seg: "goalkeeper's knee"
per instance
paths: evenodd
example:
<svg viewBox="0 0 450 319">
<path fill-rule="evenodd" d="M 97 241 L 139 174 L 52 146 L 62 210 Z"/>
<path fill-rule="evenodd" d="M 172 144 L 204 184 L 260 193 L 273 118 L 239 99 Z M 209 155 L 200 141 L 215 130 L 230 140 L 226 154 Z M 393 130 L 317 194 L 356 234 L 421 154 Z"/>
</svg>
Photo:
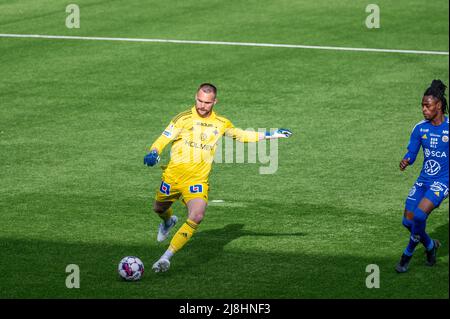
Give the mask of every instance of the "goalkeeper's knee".
<svg viewBox="0 0 450 319">
<path fill-rule="evenodd" d="M 190 220 L 197 224 L 200 224 L 204 217 L 205 213 L 205 211 L 192 211 L 194 212 L 189 212 L 189 216 L 188 214 Z"/>
</svg>

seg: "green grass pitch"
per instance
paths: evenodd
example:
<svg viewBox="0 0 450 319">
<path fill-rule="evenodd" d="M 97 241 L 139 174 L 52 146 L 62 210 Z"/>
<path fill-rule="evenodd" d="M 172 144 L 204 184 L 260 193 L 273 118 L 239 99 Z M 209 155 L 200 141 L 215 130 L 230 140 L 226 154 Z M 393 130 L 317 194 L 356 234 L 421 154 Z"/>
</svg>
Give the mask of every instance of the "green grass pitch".
<svg viewBox="0 0 450 319">
<path fill-rule="evenodd" d="M 397 275 L 393 270 L 409 238 L 401 223 L 404 200 L 419 172 L 422 160 L 402 174 L 397 166 L 405 151 L 412 127 L 421 119 L 420 100 L 425 89 L 436 77 L 449 84 L 448 55 L 431 55 L 180 44 L 0 38 L 0 298 L 448 298 L 448 200 L 429 217 L 428 232 L 443 242 L 435 268 L 425 267 L 423 248 L 418 249 L 407 274 Z M 0 0 L 0 33 L 172 39 L 297 44 L 348 47 L 448 51 L 448 0 L 379 1 L 381 28 L 367 30 L 365 8 L 372 1 L 235 1 L 202 0 L 168 1 L 75 1 L 81 9 L 81 29 L 68 29 L 65 25 L 67 3 L 55 0 L 23 1 Z M 154 275 L 149 268 L 168 246 L 156 242 L 158 219 L 150 209 L 162 170 L 143 166 L 144 149 L 155 140 L 172 117 L 192 105 L 196 86 L 208 80 L 219 87 L 217 111 L 231 119 L 240 128 L 288 127 L 295 133 L 291 139 L 279 141 L 279 168 L 275 175 L 260 175 L 258 170 L 263 164 L 216 164 L 212 170 L 210 200 L 225 200 L 223 205 L 211 205 L 199 230 L 186 247 L 173 258 L 170 272 Z M 115 269 L 122 256 L 139 255 L 147 269 L 141 281 L 133 283 L 120 281 Z M 80 289 L 66 289 L 67 264 L 78 264 L 81 276 Z M 367 264 L 380 266 L 380 289 L 368 289 L 365 284 Z M 182 205 L 176 204 L 174 212 L 183 219 L 187 216 Z M 168 161 L 166 150 L 161 164 Z"/>
</svg>

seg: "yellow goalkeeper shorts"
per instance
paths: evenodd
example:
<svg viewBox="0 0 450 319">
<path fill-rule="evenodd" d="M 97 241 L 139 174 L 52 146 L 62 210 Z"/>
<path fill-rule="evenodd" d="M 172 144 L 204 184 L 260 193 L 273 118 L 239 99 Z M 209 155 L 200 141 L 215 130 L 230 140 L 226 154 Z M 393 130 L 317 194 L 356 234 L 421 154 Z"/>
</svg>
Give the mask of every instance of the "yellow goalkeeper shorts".
<svg viewBox="0 0 450 319">
<path fill-rule="evenodd" d="M 178 185 L 180 184 L 171 184 L 167 183 L 163 180 L 160 185 L 156 192 L 155 200 L 159 202 L 173 202 L 181 198 L 182 202 L 185 204 L 192 199 L 197 198 L 201 198 L 207 202 L 208 202 L 208 195 L 209 185 L 206 183 L 197 183 Z"/>
</svg>

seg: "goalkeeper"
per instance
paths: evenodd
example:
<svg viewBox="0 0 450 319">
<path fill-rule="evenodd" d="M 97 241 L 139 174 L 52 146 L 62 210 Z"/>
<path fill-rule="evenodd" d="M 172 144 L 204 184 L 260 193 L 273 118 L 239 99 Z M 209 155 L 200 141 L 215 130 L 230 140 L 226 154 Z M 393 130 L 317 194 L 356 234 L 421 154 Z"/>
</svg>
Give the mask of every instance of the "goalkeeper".
<svg viewBox="0 0 450 319">
<path fill-rule="evenodd" d="M 171 206 L 176 200 L 181 199 L 188 209 L 188 217 L 186 221 L 174 235 L 167 250 L 154 264 L 152 268 L 155 272 L 163 272 L 169 270 L 171 257 L 184 246 L 193 235 L 204 217 L 208 199 L 208 179 L 218 140 L 224 135 L 234 138 L 241 142 L 257 142 L 264 139 L 287 138 L 292 134 L 289 130 L 279 129 L 272 133 L 268 132 L 262 133 L 242 130 L 234 127 L 230 121 L 214 112 L 213 108 L 217 102 L 217 90 L 215 86 L 206 82 L 198 88 L 195 98 L 195 105 L 190 109 L 175 116 L 159 138 L 150 146 L 150 151 L 144 158 L 144 165 L 153 166 L 159 162 L 161 152 L 172 141 L 170 162 L 163 173 L 160 186 L 156 193 L 153 209 L 162 220 L 158 230 L 157 241 L 162 242 L 167 238 L 171 229 L 176 225 L 178 218 L 173 213 Z"/>
</svg>

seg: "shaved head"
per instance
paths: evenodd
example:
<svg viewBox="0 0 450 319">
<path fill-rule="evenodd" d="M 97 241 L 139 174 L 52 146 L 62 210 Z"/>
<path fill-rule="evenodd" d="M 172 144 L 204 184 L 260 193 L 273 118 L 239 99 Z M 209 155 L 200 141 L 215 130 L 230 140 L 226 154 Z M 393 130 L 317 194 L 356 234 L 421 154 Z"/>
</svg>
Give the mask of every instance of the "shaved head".
<svg viewBox="0 0 450 319">
<path fill-rule="evenodd" d="M 204 83 L 200 85 L 197 91 L 197 92 L 202 91 L 208 94 L 213 93 L 215 97 L 217 94 L 217 88 L 212 84 L 208 83 Z"/>
<path fill-rule="evenodd" d="M 199 86 L 195 97 L 196 101 L 196 110 L 199 116 L 205 118 L 209 117 L 211 114 L 214 106 L 217 102 L 216 96 L 217 88 L 213 85 L 208 83 L 204 83 Z"/>
</svg>

